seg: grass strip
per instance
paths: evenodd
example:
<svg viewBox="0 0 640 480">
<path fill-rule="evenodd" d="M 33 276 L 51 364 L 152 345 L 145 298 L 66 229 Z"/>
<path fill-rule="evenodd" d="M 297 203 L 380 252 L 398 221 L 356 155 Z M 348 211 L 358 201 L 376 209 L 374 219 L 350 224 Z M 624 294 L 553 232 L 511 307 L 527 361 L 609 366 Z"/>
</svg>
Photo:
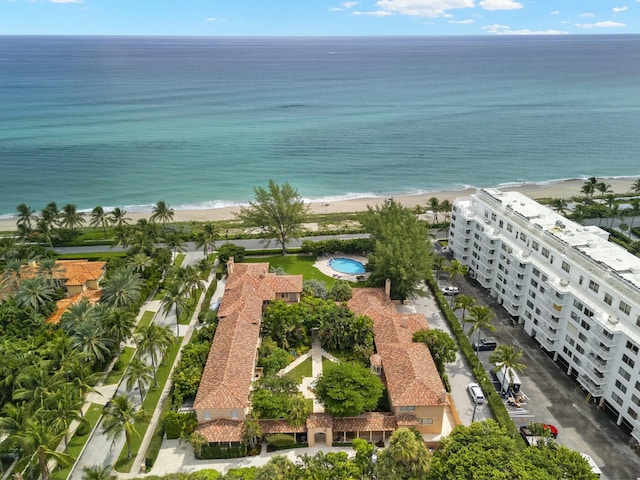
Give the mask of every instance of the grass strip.
<svg viewBox="0 0 640 480">
<path fill-rule="evenodd" d="M 177 254 L 174 262 L 174 266 L 177 267 L 181 267 L 181 266 L 184 261 L 186 257 L 186 255 L 181 253 L 182 254 Z"/>
<path fill-rule="evenodd" d="M 88 432 L 83 435 L 74 435 L 71 439 L 65 451 L 70 455 L 77 460 L 88 439 L 90 433 L 98 422 L 101 416 L 103 409 L 103 405 L 92 403 L 84 417 L 88 424 L 84 431 Z M 65 480 L 69 475 L 73 466 L 72 464 L 71 466 L 64 468 L 59 468 L 54 471 L 51 476 L 51 480 Z"/>
<path fill-rule="evenodd" d="M 113 259 L 122 258 L 126 257 L 126 252 L 112 252 L 107 251 L 103 252 L 82 253 L 72 254 L 66 254 L 60 255 L 56 258 L 60 260 L 82 260 L 84 259 L 96 261 L 107 261 Z"/>
<path fill-rule="evenodd" d="M 125 347 L 119 356 L 119 357 L 113 368 L 108 375 L 104 382 L 104 385 L 118 384 L 120 380 L 125 372 L 135 352 L 135 348 L 131 347 Z"/>
<path fill-rule="evenodd" d="M 312 360 L 310 356 L 309 358 L 304 361 L 286 374 L 286 376 L 295 380 L 297 384 L 301 384 L 303 377 L 312 377 Z"/>
<path fill-rule="evenodd" d="M 139 327 L 144 327 L 150 325 L 156 313 L 157 312 L 151 311 L 145 311 L 143 315 L 137 325 Z"/>
<path fill-rule="evenodd" d="M 147 468 L 147 471 L 153 466 L 158 456 L 162 443 L 164 432 L 162 425 L 162 419 L 165 413 L 171 411 L 171 401 L 166 400 L 162 406 L 162 412 L 160 416 L 160 420 L 155 429 L 145 456 L 145 464 Z"/>
<path fill-rule="evenodd" d="M 282 268 L 288 274 L 294 275 L 299 274 L 303 275 L 303 280 L 309 280 L 314 279 L 323 282 L 330 289 L 337 279 L 323 274 L 319 269 L 314 266 L 316 259 L 314 256 L 304 256 L 288 255 L 286 256 L 276 256 L 260 258 L 252 258 L 246 257 L 242 262 L 251 263 L 259 263 L 268 262 L 272 268 Z M 356 285 L 354 282 L 352 285 Z"/>
<path fill-rule="evenodd" d="M 165 360 L 158 369 L 157 374 L 158 387 L 152 389 L 146 394 L 142 405 L 144 409 L 149 415 L 149 420 L 136 424 L 136 429 L 139 435 L 133 435 L 131 441 L 131 458 L 127 459 L 127 447 L 125 443 L 122 450 L 115 465 L 115 470 L 122 473 L 129 473 L 136 456 L 140 448 L 143 439 L 149 426 L 149 422 L 158 403 L 165 385 L 169 378 L 170 371 L 175 360 L 180 346 L 184 337 L 180 337 L 171 347 L 167 353 Z"/>
</svg>

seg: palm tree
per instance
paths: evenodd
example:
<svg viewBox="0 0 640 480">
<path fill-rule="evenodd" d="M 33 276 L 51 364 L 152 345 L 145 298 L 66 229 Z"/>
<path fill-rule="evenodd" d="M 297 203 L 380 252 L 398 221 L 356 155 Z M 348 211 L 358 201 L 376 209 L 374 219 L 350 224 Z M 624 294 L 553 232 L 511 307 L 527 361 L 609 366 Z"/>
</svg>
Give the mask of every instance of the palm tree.
<svg viewBox="0 0 640 480">
<path fill-rule="evenodd" d="M 13 283 L 14 288 L 19 288 L 22 280 L 22 272 L 24 264 L 23 260 L 17 258 L 13 258 L 6 262 L 3 274 L 6 277 Z"/>
<path fill-rule="evenodd" d="M 152 258 L 143 252 L 138 252 L 129 259 L 128 264 L 133 270 L 135 272 L 142 277 L 143 277 L 145 271 L 151 267 L 153 263 Z"/>
<path fill-rule="evenodd" d="M 142 282 L 139 276 L 129 267 L 124 267 L 117 270 L 105 281 L 102 296 L 102 300 L 114 308 L 128 308 L 136 304 L 139 299 L 142 287 Z"/>
<path fill-rule="evenodd" d="M 63 269 L 57 262 L 54 258 L 42 258 L 38 263 L 38 269 L 40 273 L 44 274 L 50 283 L 51 286 L 54 287 L 54 274 Z"/>
<path fill-rule="evenodd" d="M 147 326 L 139 326 L 134 337 L 138 348 L 141 353 L 146 355 L 150 358 L 153 370 L 154 386 L 158 387 L 156 373 L 158 360 L 164 357 L 173 342 L 173 336 L 168 327 L 162 327 L 153 323 Z"/>
<path fill-rule="evenodd" d="M 445 222 L 448 222 L 449 218 L 452 208 L 452 206 L 449 200 L 445 199 L 440 204 L 440 208 L 439 206 L 440 211 L 444 212 L 445 218 Z"/>
<path fill-rule="evenodd" d="M 262 430 L 258 418 L 252 414 L 251 414 L 246 417 L 244 422 L 242 426 L 242 436 L 243 440 L 248 447 L 249 451 L 254 451 L 257 446 L 258 440 L 262 435 Z"/>
<path fill-rule="evenodd" d="M 105 329 L 107 336 L 113 339 L 115 348 L 119 348 L 122 342 L 128 340 L 131 336 L 136 324 L 136 317 L 135 313 L 128 310 L 116 309 L 111 309 L 101 318 L 101 324 Z"/>
<path fill-rule="evenodd" d="M 126 217 L 127 213 L 126 211 L 116 206 L 110 214 L 112 224 L 118 227 L 122 227 L 129 224 L 131 221 L 131 219 Z"/>
<path fill-rule="evenodd" d="M 160 220 L 164 227 L 168 221 L 172 221 L 174 216 L 174 210 L 168 206 L 165 201 L 159 201 L 154 205 L 150 219 L 153 222 Z"/>
<path fill-rule="evenodd" d="M 485 329 L 494 332 L 496 329 L 491 322 L 495 317 L 495 313 L 488 307 L 484 305 L 477 305 L 470 308 L 469 311 L 470 317 L 465 321 L 472 324 L 469 334 L 471 336 L 474 332 L 478 331 L 477 346 L 479 346 L 480 336 L 482 329 Z M 478 349 L 476 349 L 476 357 L 478 354 Z"/>
<path fill-rule="evenodd" d="M 82 423 L 86 425 L 87 421 L 83 417 L 81 411 L 84 401 L 82 397 L 78 397 L 75 390 L 70 389 L 71 385 L 67 384 L 52 394 L 49 400 L 51 406 L 43 412 L 44 417 L 49 423 L 54 432 L 63 432 L 65 447 L 68 446 L 69 439 L 68 436 L 71 423 L 75 421 Z"/>
<path fill-rule="evenodd" d="M 587 196 L 591 198 L 595 192 L 598 182 L 596 177 L 590 177 L 584 184 L 581 189 L 581 193 L 583 193 Z"/>
<path fill-rule="evenodd" d="M 43 361 L 39 364 L 35 365 L 30 365 L 22 370 L 16 377 L 16 387 L 13 392 L 13 400 L 24 400 L 34 410 L 45 408 L 45 401 L 57 390 L 62 386 L 64 382 L 61 378 L 51 375 L 49 371 L 50 362 Z"/>
<path fill-rule="evenodd" d="M 16 294 L 16 301 L 22 308 L 31 308 L 37 312 L 44 307 L 47 303 L 51 302 L 54 292 L 47 280 L 41 277 L 36 277 L 32 278 L 26 279 L 20 285 Z"/>
<path fill-rule="evenodd" d="M 603 196 L 608 193 L 612 192 L 611 185 L 604 182 L 600 182 L 595 185 L 595 190 L 596 190 L 600 192 L 601 196 Z"/>
<path fill-rule="evenodd" d="M 440 272 L 444 266 L 445 258 L 439 255 L 435 255 L 432 260 L 432 268 L 436 273 L 435 278 L 437 282 L 438 278 L 439 280 Z"/>
<path fill-rule="evenodd" d="M 71 338 L 74 349 L 82 352 L 92 359 L 92 363 L 103 365 L 110 356 L 114 343 L 113 339 L 107 336 L 105 329 L 96 321 L 90 322 L 84 322 L 79 324 L 75 327 Z"/>
<path fill-rule="evenodd" d="M 36 419 L 33 418 L 26 421 L 25 428 L 22 432 L 16 434 L 11 437 L 12 441 L 18 445 L 28 460 L 28 465 L 36 460 L 39 467 L 42 480 L 49 480 L 50 476 L 50 471 L 48 465 L 49 460 L 53 458 L 62 466 L 66 466 L 72 463 L 74 459 L 68 454 L 56 451 L 56 448 L 63 436 L 63 433 L 56 434 L 52 434 L 49 426 L 42 423 Z"/>
<path fill-rule="evenodd" d="M 37 220 L 34 209 L 23 203 L 17 206 L 17 211 L 18 211 L 16 224 L 23 227 L 30 232 L 33 228 L 33 226 Z"/>
<path fill-rule="evenodd" d="M 53 240 L 56 235 L 55 226 L 48 222 L 43 218 L 39 218 L 37 225 L 37 239 L 38 241 L 47 245 L 50 247 L 53 247 Z"/>
<path fill-rule="evenodd" d="M 172 250 L 173 254 L 174 260 L 178 251 L 183 252 L 185 251 L 185 243 L 181 236 L 180 231 L 175 231 L 168 232 L 165 238 L 166 245 Z"/>
<path fill-rule="evenodd" d="M 48 228 L 50 230 L 58 226 L 60 216 L 60 212 L 57 206 L 56 202 L 50 202 L 41 212 L 40 216 L 42 221 Z"/>
<path fill-rule="evenodd" d="M 636 195 L 640 195 L 640 178 L 638 179 L 636 179 L 632 184 L 630 190 L 636 194 Z"/>
<path fill-rule="evenodd" d="M 431 197 L 428 201 L 429 206 L 432 211 L 433 211 L 434 215 L 434 223 L 438 223 L 438 213 L 440 209 L 440 204 L 438 198 L 434 197 Z"/>
<path fill-rule="evenodd" d="M 104 433 L 111 438 L 113 443 L 124 433 L 127 447 L 127 459 L 131 459 L 131 442 L 133 434 L 139 437 L 140 435 L 136 428 L 135 423 L 144 421 L 147 417 L 146 412 L 141 408 L 137 410 L 134 403 L 129 399 L 127 395 L 118 395 L 112 399 L 111 404 L 105 408 L 102 425 Z"/>
<path fill-rule="evenodd" d="M 112 468 L 110 465 L 100 466 L 97 465 L 92 467 L 83 467 L 83 473 L 82 480 L 117 480 L 117 476 L 113 474 Z"/>
<path fill-rule="evenodd" d="M 112 246 L 116 246 L 120 245 L 126 250 L 129 246 L 131 240 L 132 232 L 133 232 L 131 228 L 125 225 L 117 225 L 114 229 L 114 234 Z"/>
<path fill-rule="evenodd" d="M 218 238 L 218 233 L 213 223 L 207 221 L 202 227 L 202 231 L 198 233 L 197 240 L 197 247 L 202 247 L 204 253 L 205 259 L 208 255 L 210 245 L 213 251 L 215 248 L 215 242 Z"/>
<path fill-rule="evenodd" d="M 640 199 L 636 198 L 630 201 L 632 207 L 630 213 L 632 217 L 631 221 L 629 225 L 629 240 L 631 240 L 631 236 L 633 228 L 634 221 L 636 216 L 640 213 Z"/>
<path fill-rule="evenodd" d="M 515 371 L 522 372 L 527 366 L 519 362 L 523 354 L 523 350 L 516 350 L 514 346 L 502 344 L 498 346 L 496 350 L 490 355 L 489 360 L 490 362 L 496 364 L 492 371 L 497 372 L 504 369 L 509 375 L 509 389 L 511 389 L 514 381 L 513 374 Z"/>
<path fill-rule="evenodd" d="M 188 290 L 178 281 L 175 280 L 168 283 L 165 288 L 165 296 L 162 302 L 162 307 L 163 311 L 166 315 L 170 314 L 172 310 L 175 312 L 176 320 L 176 338 L 179 338 L 179 331 L 180 317 L 183 311 L 187 309 L 189 305 L 188 296 Z"/>
<path fill-rule="evenodd" d="M 454 303 L 455 307 L 454 310 L 462 310 L 461 324 L 464 325 L 465 321 L 465 315 L 468 309 L 469 309 L 475 305 L 475 300 L 473 297 L 466 295 L 462 294 L 457 296 Z"/>
<path fill-rule="evenodd" d="M 132 359 L 128 367 L 126 375 L 127 381 L 126 385 L 128 390 L 130 391 L 137 385 L 139 392 L 141 405 L 144 398 L 146 387 L 150 384 L 153 379 L 153 367 L 144 362 L 137 357 Z"/>
<path fill-rule="evenodd" d="M 91 216 L 90 225 L 94 227 L 102 226 L 105 240 L 107 237 L 106 227 L 111 224 L 112 220 L 104 210 L 102 206 L 97 206 L 92 209 Z"/>
<path fill-rule="evenodd" d="M 310 413 L 306 400 L 299 394 L 291 398 L 289 405 L 289 409 L 287 415 L 287 421 L 292 425 L 297 427 L 301 426 L 305 424 L 306 420 Z"/>
<path fill-rule="evenodd" d="M 460 262 L 456 259 L 455 259 L 450 262 L 448 266 L 444 267 L 445 271 L 449 272 L 449 279 L 455 282 L 456 276 L 465 276 L 468 272 L 468 267 Z M 452 295 L 451 302 L 451 306 L 453 305 L 453 301 L 455 296 Z"/>
<path fill-rule="evenodd" d="M 566 214 L 566 210 L 568 206 L 568 202 L 563 198 L 553 198 L 550 204 L 553 210 L 560 214 L 561 215 L 565 216 Z"/>
<path fill-rule="evenodd" d="M 66 204 L 63 208 L 60 214 L 60 225 L 73 231 L 80 227 L 86 223 L 86 221 L 84 217 L 84 213 L 78 212 L 75 204 Z"/>
<path fill-rule="evenodd" d="M 201 273 L 199 269 L 190 265 L 183 268 L 185 273 L 183 278 L 184 284 L 184 288 L 189 292 L 191 296 L 195 296 L 196 290 L 204 290 L 204 283 L 201 277 Z"/>
</svg>

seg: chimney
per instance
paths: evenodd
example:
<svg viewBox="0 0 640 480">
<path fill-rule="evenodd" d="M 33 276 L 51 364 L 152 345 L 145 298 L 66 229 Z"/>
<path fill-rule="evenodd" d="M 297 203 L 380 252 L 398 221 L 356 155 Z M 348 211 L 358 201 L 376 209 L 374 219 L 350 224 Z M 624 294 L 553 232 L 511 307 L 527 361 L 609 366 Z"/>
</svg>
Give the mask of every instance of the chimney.
<svg viewBox="0 0 640 480">
<path fill-rule="evenodd" d="M 230 257 L 228 261 L 227 262 L 227 274 L 230 275 L 233 273 L 234 267 L 234 257 Z"/>
<path fill-rule="evenodd" d="M 385 281 L 385 295 L 390 298 L 391 290 L 391 279 L 389 278 L 388 277 Z"/>
</svg>

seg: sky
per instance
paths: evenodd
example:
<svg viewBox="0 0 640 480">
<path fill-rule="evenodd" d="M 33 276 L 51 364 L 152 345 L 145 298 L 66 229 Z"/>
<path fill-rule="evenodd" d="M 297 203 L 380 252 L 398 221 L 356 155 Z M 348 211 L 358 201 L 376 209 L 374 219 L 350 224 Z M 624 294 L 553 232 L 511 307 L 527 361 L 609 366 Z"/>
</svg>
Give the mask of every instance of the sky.
<svg viewBox="0 0 640 480">
<path fill-rule="evenodd" d="M 0 0 L 0 35 L 152 35 L 211 36 L 361 36 L 384 35 L 490 35 L 513 34 L 640 34 L 640 0 L 358 0 L 350 1 L 328 0 Z"/>
</svg>

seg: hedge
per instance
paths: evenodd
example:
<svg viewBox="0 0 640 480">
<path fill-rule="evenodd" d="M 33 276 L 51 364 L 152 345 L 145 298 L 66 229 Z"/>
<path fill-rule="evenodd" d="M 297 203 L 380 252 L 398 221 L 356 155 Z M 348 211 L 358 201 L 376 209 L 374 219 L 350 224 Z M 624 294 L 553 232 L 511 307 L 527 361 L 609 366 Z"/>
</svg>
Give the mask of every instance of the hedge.
<svg viewBox="0 0 640 480">
<path fill-rule="evenodd" d="M 273 434 L 266 437 L 268 444 L 276 448 L 291 448 L 295 443 L 295 439 L 293 435 L 285 434 Z"/>
<path fill-rule="evenodd" d="M 233 446 L 205 445 L 203 445 L 200 454 L 199 459 L 224 459 L 245 457 L 247 454 L 247 450 L 245 445 Z"/>
<path fill-rule="evenodd" d="M 330 239 L 317 241 L 307 240 L 303 240 L 301 248 L 301 252 L 316 255 L 318 255 L 338 252 L 351 253 L 355 253 L 355 254 L 372 251 L 373 247 L 373 241 L 369 238 L 341 239 Z"/>
<path fill-rule="evenodd" d="M 461 350 L 467 361 L 471 367 L 473 373 L 486 396 L 490 408 L 495 420 L 509 432 L 515 431 L 516 426 L 510 417 L 501 397 L 497 393 L 487 373 L 476 355 L 468 338 L 464 333 L 463 329 L 453 311 L 450 307 L 447 299 L 441 292 L 434 278 L 431 275 L 426 281 L 434 296 L 441 311 L 450 327 L 453 334 L 456 339 Z M 519 436 L 516 436 L 516 442 L 522 447 L 527 446 Z"/>
</svg>

